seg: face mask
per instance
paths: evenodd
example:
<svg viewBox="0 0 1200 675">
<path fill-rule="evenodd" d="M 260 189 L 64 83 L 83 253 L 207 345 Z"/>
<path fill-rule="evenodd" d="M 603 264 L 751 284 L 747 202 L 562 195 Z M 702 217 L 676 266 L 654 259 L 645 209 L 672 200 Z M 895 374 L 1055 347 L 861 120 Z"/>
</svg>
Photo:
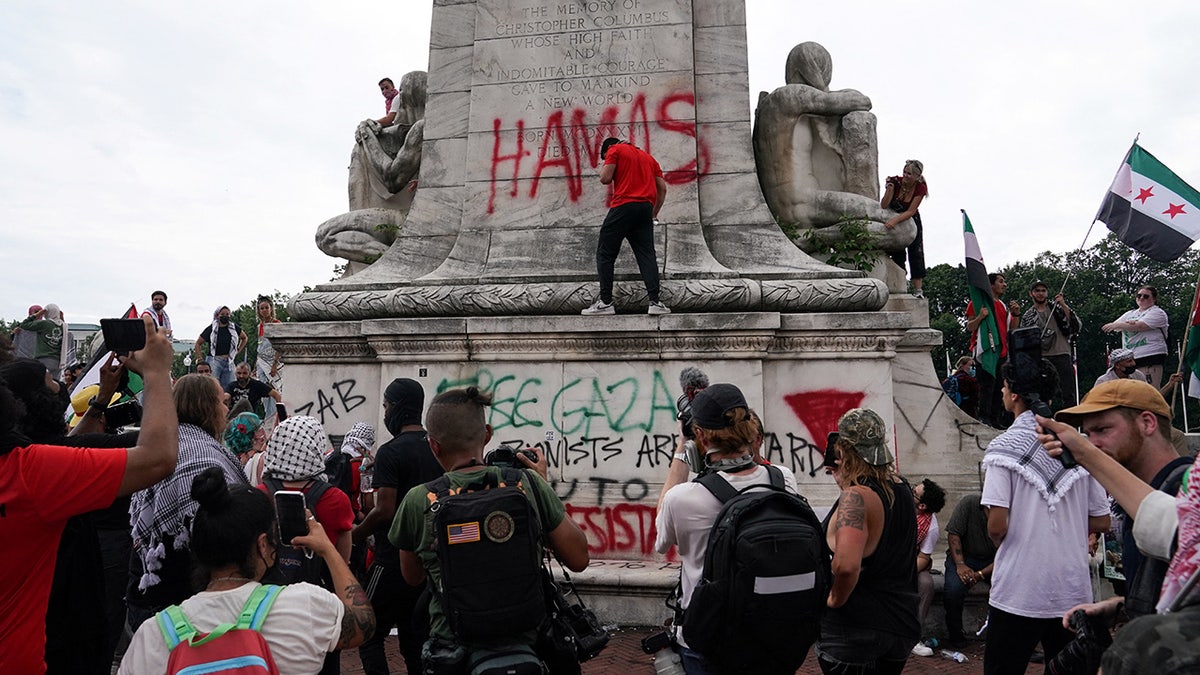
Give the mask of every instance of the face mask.
<svg viewBox="0 0 1200 675">
<path fill-rule="evenodd" d="M 973 377 L 976 375 L 976 367 L 972 367 L 967 370 L 968 374 Z"/>
<path fill-rule="evenodd" d="M 227 325 L 229 322 L 229 317 L 225 316 L 221 316 L 220 318 L 219 316 L 219 323 L 222 325 Z"/>
</svg>

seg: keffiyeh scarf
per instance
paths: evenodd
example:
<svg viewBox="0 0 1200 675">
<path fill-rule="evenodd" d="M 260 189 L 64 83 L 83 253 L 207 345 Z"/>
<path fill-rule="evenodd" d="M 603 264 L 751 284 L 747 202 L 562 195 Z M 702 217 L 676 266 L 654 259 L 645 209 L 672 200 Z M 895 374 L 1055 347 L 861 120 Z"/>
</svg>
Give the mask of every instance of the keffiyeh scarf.
<svg viewBox="0 0 1200 675">
<path fill-rule="evenodd" d="M 171 537 L 175 551 L 188 547 L 190 522 L 199 505 L 190 497 L 193 478 L 210 467 L 220 467 L 230 484 L 248 484 L 241 465 L 235 456 L 210 435 L 195 425 L 183 423 L 179 425 L 177 467 L 171 475 L 151 487 L 135 492 L 131 499 L 130 511 L 134 548 L 143 565 L 143 574 L 137 586 L 143 591 L 159 583 L 161 579 L 156 573 L 161 567 L 166 554 L 164 538 Z"/>
<path fill-rule="evenodd" d="M 1001 466 L 1014 471 L 1036 488 L 1052 510 L 1076 481 L 1084 477 L 1086 473 L 1082 467 L 1065 468 L 1060 461 L 1047 454 L 1037 438 L 1035 417 L 1031 411 L 1026 411 L 1017 417 L 1008 430 L 994 439 L 988 446 L 982 462 L 985 469 L 995 466 Z"/>
<path fill-rule="evenodd" d="M 311 416 L 294 416 L 288 418 L 276 427 L 267 446 L 265 462 L 265 474 L 283 481 L 299 481 L 323 476 L 325 469 L 324 458 L 329 442 L 321 423 Z"/>
</svg>

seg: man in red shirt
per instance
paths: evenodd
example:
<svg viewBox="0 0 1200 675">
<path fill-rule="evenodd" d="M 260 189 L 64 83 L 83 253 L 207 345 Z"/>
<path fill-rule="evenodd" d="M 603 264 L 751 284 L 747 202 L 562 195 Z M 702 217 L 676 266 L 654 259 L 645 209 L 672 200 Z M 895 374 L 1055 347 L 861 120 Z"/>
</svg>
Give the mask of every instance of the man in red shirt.
<svg viewBox="0 0 1200 675">
<path fill-rule="evenodd" d="M 22 410 L 4 382 L 0 380 L 0 539 L 5 543 L 0 548 L 0 673 L 40 674 L 45 672 L 46 615 L 57 550 L 66 520 L 75 515 L 110 506 L 116 498 L 153 485 L 174 471 L 178 452 L 178 422 L 171 394 L 170 370 L 174 353 L 170 341 L 148 316 L 144 318 L 147 336 L 146 348 L 122 359 L 123 364 L 143 376 L 145 406 L 137 445 L 127 450 L 88 449 L 34 444 L 20 432 Z M 54 391 L 58 384 L 47 380 L 47 387 Z M 89 404 L 103 412 L 103 402 Z"/>
<path fill-rule="evenodd" d="M 623 240 L 628 240 L 635 257 L 648 294 L 649 314 L 666 314 L 671 311 L 660 301 L 659 275 L 654 246 L 653 227 L 666 196 L 666 185 L 661 168 L 656 160 L 646 152 L 626 142 L 609 137 L 601 145 L 601 156 L 604 162 L 600 172 L 600 183 L 614 186 L 610 207 L 599 234 L 596 257 L 600 287 L 599 300 L 581 312 L 585 315 L 614 314 L 613 297 L 613 269 Z"/>
</svg>

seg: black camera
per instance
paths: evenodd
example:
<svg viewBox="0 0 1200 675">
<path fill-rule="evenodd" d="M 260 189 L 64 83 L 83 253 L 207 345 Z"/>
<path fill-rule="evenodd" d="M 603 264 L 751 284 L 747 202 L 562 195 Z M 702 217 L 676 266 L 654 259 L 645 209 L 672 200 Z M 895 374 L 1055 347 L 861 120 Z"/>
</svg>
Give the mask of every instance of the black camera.
<svg viewBox="0 0 1200 675">
<path fill-rule="evenodd" d="M 1055 675 L 1061 675 L 1098 672 L 1104 651 L 1112 644 L 1111 633 L 1102 622 L 1094 617 L 1090 617 L 1081 609 L 1072 613 L 1069 623 L 1076 635 L 1075 639 L 1068 643 L 1046 666 L 1046 672 Z"/>
<path fill-rule="evenodd" d="M 516 458 L 518 454 L 523 455 L 532 462 L 537 463 L 537 454 L 533 451 L 522 449 L 517 450 L 507 446 L 502 445 L 486 453 L 484 457 L 484 462 L 486 465 L 504 468 L 510 468 L 523 469 L 527 467 Z"/>
<path fill-rule="evenodd" d="M 135 426 L 141 423 L 142 409 L 139 403 L 134 399 L 130 399 L 108 407 L 104 412 L 104 419 L 106 427 L 110 431 L 129 426 Z"/>
<path fill-rule="evenodd" d="M 1053 418 L 1053 413 L 1047 402 L 1041 400 L 1042 382 L 1047 373 L 1054 373 L 1053 369 L 1044 367 L 1040 331 L 1035 325 L 1011 331 L 1009 338 L 1009 363 L 1012 375 L 1011 391 L 1019 395 L 1029 410 L 1042 417 Z M 1064 447 L 1059 459 L 1067 469 L 1078 465 L 1070 452 Z"/>
<path fill-rule="evenodd" d="M 677 413 L 676 419 L 681 423 L 682 434 L 686 440 L 694 440 L 694 432 L 692 428 L 692 420 L 691 401 L 686 393 L 680 395 L 675 402 Z"/>
<path fill-rule="evenodd" d="M 554 621 L 563 632 L 569 634 L 575 646 L 576 659 L 581 663 L 591 659 L 598 655 L 608 644 L 610 637 L 608 633 L 599 622 L 593 611 L 579 604 L 571 604 L 559 593 L 555 599 L 557 614 Z"/>
<path fill-rule="evenodd" d="M 673 644 L 673 640 L 668 632 L 664 631 L 646 637 L 641 640 L 641 649 L 645 654 L 653 655 Z"/>
</svg>

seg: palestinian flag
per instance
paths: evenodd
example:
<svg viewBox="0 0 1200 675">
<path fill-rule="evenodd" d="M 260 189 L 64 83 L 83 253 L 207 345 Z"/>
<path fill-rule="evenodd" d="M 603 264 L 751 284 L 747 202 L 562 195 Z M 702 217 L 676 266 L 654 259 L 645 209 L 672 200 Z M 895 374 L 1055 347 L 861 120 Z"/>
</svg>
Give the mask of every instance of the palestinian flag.
<svg viewBox="0 0 1200 675">
<path fill-rule="evenodd" d="M 1170 262 L 1181 256 L 1200 236 L 1200 193 L 1188 185 L 1154 157 L 1135 143 L 1127 154 L 1096 216 L 1127 245 L 1157 261 Z"/>
<path fill-rule="evenodd" d="M 964 244 L 965 248 L 965 265 L 970 299 L 975 312 L 987 307 L 989 314 L 980 324 L 976 333 L 972 335 L 972 354 L 978 364 L 994 377 L 998 375 L 1002 347 L 1001 338 L 994 310 L 994 300 L 986 269 L 977 239 L 968 216 L 963 209 Z"/>
</svg>

